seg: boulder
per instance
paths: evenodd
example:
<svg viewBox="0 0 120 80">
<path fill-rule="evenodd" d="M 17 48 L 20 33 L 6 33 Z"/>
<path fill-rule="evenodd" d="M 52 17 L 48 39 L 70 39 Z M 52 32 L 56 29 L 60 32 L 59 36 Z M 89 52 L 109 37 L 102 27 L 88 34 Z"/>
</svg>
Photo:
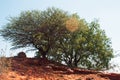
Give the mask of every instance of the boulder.
<svg viewBox="0 0 120 80">
<path fill-rule="evenodd" d="M 23 52 L 19 52 L 17 56 L 19 58 L 26 58 L 26 54 Z"/>
</svg>

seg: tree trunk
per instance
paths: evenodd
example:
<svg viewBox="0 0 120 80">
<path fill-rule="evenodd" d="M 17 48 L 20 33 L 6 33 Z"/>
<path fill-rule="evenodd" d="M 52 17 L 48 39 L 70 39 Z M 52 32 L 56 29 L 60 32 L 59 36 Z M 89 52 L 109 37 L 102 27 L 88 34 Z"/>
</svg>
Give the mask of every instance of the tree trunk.
<svg viewBox="0 0 120 80">
<path fill-rule="evenodd" d="M 77 62 L 76 60 L 74 63 L 75 68 L 76 67 L 78 67 Z"/>
<path fill-rule="evenodd" d="M 42 58 L 45 59 L 46 59 L 46 53 L 45 52 L 41 52 Z"/>
<path fill-rule="evenodd" d="M 41 54 L 43 59 L 47 59 L 46 56 L 50 48 L 49 44 L 47 50 L 44 51 L 43 48 L 40 48 L 38 49 L 40 53 Z"/>
<path fill-rule="evenodd" d="M 74 66 L 77 67 L 78 67 L 77 56 L 77 54 L 75 54 L 74 58 L 75 56 L 74 62 Z"/>
</svg>

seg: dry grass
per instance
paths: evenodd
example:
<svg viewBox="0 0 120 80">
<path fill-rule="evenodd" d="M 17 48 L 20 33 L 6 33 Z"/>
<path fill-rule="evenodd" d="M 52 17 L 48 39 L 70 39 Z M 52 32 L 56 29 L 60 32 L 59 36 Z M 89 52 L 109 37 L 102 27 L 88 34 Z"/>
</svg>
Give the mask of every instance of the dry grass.
<svg viewBox="0 0 120 80">
<path fill-rule="evenodd" d="M 6 55 L 1 52 L 0 57 L 0 74 L 5 73 L 7 73 L 11 68 L 11 59 L 7 59 L 7 57 L 5 56 Z"/>
</svg>

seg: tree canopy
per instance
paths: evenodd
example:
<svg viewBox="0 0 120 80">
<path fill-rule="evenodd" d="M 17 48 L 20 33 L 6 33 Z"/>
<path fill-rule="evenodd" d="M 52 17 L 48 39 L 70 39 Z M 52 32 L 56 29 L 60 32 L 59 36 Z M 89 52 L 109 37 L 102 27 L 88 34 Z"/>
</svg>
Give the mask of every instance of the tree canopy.
<svg viewBox="0 0 120 80">
<path fill-rule="evenodd" d="M 21 14 L 19 16 L 15 17 L 10 17 L 9 21 L 0 31 L 1 36 L 2 36 L 7 40 L 11 41 L 13 46 L 13 49 L 27 47 L 31 47 L 37 49 L 37 56 L 40 57 L 51 59 L 62 63 L 63 62 L 69 66 L 72 67 L 84 67 L 90 69 L 99 69 L 108 68 L 108 66 L 109 62 L 113 55 L 112 52 L 111 42 L 109 38 L 106 35 L 104 30 L 100 29 L 100 26 L 97 20 L 90 23 L 88 23 L 83 19 L 82 19 L 76 14 L 68 14 L 68 12 L 55 8 L 48 8 L 47 10 L 41 11 L 35 10 L 31 11 L 27 11 L 21 12 Z"/>
<path fill-rule="evenodd" d="M 24 47 L 30 47 L 30 46 L 35 48 L 39 50 L 39 51 L 42 55 L 42 57 L 46 57 L 46 54 L 53 48 L 51 47 L 56 47 L 53 45 L 57 42 L 61 35 L 65 33 L 65 30 L 64 23 L 67 17 L 67 13 L 59 9 L 51 8 L 49 8 L 45 11 L 37 11 L 37 10 L 21 12 L 20 16 L 16 17 L 10 17 L 10 21 L 7 25 L 3 27 L 3 30 L 1 30 L 1 35 L 6 39 L 11 41 L 14 49 Z"/>
<path fill-rule="evenodd" d="M 52 54 L 48 54 L 53 57 L 51 58 L 54 60 L 62 63 L 63 62 L 69 66 L 72 67 L 80 67 L 90 69 L 94 69 L 99 70 L 104 69 L 108 69 L 109 65 L 109 62 L 113 56 L 113 49 L 111 48 L 111 44 L 110 40 L 106 35 L 104 30 L 100 29 L 100 25 L 99 25 L 97 20 L 87 24 L 84 20 L 81 20 L 82 26 L 77 31 L 70 33 L 61 40 L 59 45 L 60 45 L 59 49 L 58 47 L 55 55 L 54 53 Z"/>
</svg>

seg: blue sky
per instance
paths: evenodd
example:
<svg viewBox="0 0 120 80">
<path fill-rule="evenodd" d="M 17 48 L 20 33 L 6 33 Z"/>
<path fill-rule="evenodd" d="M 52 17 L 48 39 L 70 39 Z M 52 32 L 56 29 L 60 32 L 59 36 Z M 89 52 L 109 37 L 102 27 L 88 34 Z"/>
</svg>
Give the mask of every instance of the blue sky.
<svg viewBox="0 0 120 80">
<path fill-rule="evenodd" d="M 95 19 L 95 18 L 99 19 L 99 23 L 100 23 L 102 29 L 104 29 L 107 35 L 111 40 L 112 42 L 112 46 L 114 50 L 115 51 L 116 51 L 120 50 L 120 36 L 119 38 L 120 30 L 120 23 L 119 25 L 120 17 L 120 0 L 75 0 L 77 1 L 69 0 L 0 0 L 0 28 L 4 25 L 9 21 L 7 20 L 10 16 L 14 16 L 12 17 L 19 15 L 21 11 L 30 10 L 35 10 L 33 9 L 40 10 L 44 10 L 49 7 L 54 7 L 62 9 L 69 12 L 70 13 L 77 13 L 80 17 L 85 19 L 85 20 L 89 22 Z M 8 52 L 13 53 L 18 52 L 16 51 L 12 51 L 8 49 L 11 47 L 9 42 L 5 41 L 4 42 L 2 38 L 0 38 L 0 50 L 2 49 Z M 24 49 L 20 49 L 23 50 L 24 52 Z M 31 55 L 33 54 L 28 54 Z"/>
</svg>

